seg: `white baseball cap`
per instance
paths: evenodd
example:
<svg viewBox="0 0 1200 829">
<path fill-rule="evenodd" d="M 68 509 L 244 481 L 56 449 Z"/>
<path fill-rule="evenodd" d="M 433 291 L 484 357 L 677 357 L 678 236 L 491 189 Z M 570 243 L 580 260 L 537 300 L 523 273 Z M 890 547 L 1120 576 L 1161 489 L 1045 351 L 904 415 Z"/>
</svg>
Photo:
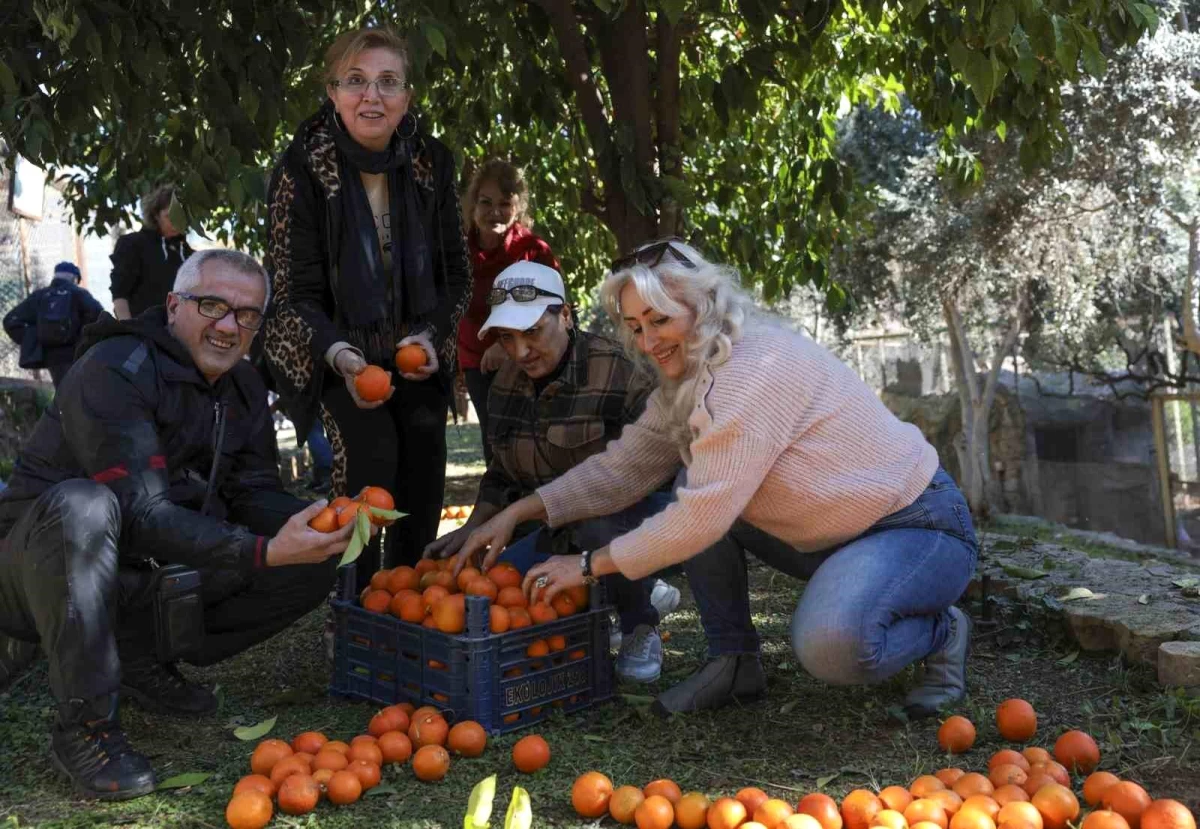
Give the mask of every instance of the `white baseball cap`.
<svg viewBox="0 0 1200 829">
<path fill-rule="evenodd" d="M 565 304 L 566 293 L 561 275 L 557 270 L 535 262 L 521 261 L 506 267 L 497 277 L 493 285 L 492 293 L 503 291 L 507 294 L 502 302 L 492 305 L 489 316 L 479 331 L 481 340 L 491 328 L 503 328 L 522 331 L 533 327 L 545 312 L 546 307 Z M 526 301 L 517 300 L 513 294 L 513 288 L 519 296 L 523 293 L 531 294 Z M 489 305 L 492 298 L 489 294 Z"/>
</svg>

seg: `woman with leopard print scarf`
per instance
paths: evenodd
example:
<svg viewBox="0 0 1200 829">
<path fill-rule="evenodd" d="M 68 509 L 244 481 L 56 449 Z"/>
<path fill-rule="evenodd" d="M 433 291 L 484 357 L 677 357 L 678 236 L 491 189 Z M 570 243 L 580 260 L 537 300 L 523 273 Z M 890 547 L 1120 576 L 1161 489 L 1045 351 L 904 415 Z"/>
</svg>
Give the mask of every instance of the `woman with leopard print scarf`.
<svg viewBox="0 0 1200 829">
<path fill-rule="evenodd" d="M 445 423 L 450 403 L 458 321 L 469 298 L 470 275 L 459 210 L 453 156 L 444 145 L 422 132 L 410 112 L 409 58 L 404 41 L 389 30 L 368 28 L 342 34 L 326 53 L 327 103 L 303 124 L 274 169 L 269 196 L 270 234 L 266 262 L 273 279 L 274 306 L 265 329 L 264 356 L 299 435 L 307 435 L 315 416 L 320 417 L 334 451 L 332 494 L 356 493 L 365 485 L 383 486 L 395 496 L 396 509 L 409 514 L 389 530 L 379 550 L 369 551 L 357 562 L 360 588 L 379 567 L 415 561 L 436 535 L 443 497 L 446 458 Z M 353 379 L 371 363 L 395 372 L 394 353 L 404 344 L 417 343 L 426 351 L 426 364 L 412 373 L 398 373 L 389 399 L 370 403 L 359 398 Z"/>
</svg>

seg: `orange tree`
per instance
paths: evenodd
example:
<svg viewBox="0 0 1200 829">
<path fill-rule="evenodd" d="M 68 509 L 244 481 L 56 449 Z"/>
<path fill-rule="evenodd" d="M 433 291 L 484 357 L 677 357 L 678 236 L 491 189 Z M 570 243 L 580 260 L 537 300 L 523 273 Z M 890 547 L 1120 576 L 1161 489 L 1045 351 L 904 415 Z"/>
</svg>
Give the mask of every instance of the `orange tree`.
<svg viewBox="0 0 1200 829">
<path fill-rule="evenodd" d="M 959 137 L 974 131 L 1001 130 L 1021 141 L 1021 159 L 1029 168 L 1049 159 L 1062 143 L 1060 88 L 1083 72 L 1100 74 L 1110 48 L 1135 41 L 1156 22 L 1151 6 L 1132 0 L 989 0 L 886 3 L 881 0 L 534 0 L 514 3 L 495 0 L 385 1 L 369 8 L 326 0 L 274 0 L 159 3 L 148 0 L 18 0 L 0 16 L 0 128 L 11 149 L 44 166 L 68 171 L 68 198 L 100 227 L 113 224 L 150 179 L 171 179 L 181 184 L 180 217 L 255 248 L 263 238 L 264 173 L 298 122 L 320 102 L 319 52 L 339 29 L 366 21 L 396 24 L 411 37 L 418 109 L 460 154 L 466 168 L 489 152 L 513 156 L 526 165 L 542 228 L 573 274 L 597 275 L 605 256 L 648 238 L 674 233 L 694 236 L 711 252 L 743 267 L 770 300 L 804 280 L 828 286 L 835 305 L 841 296 L 826 278 L 825 259 L 855 202 L 856 186 L 837 154 L 837 121 L 863 102 L 897 110 L 902 94 L 916 107 L 926 128 L 939 132 L 949 159 L 972 171 L 975 161 L 954 149 Z"/>
</svg>

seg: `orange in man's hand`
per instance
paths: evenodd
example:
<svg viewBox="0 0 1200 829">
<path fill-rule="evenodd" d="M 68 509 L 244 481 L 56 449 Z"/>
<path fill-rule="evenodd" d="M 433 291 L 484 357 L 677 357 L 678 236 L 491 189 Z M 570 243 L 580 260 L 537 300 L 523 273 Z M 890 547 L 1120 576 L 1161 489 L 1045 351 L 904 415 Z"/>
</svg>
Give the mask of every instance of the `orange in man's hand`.
<svg viewBox="0 0 1200 829">
<path fill-rule="evenodd" d="M 425 349 L 413 342 L 398 349 L 395 355 L 395 363 L 399 371 L 403 373 L 413 373 L 428 362 Z"/>
<path fill-rule="evenodd" d="M 332 507 L 327 506 L 309 521 L 309 527 L 318 532 L 325 533 L 333 532 L 338 529 L 338 514 Z"/>
<path fill-rule="evenodd" d="M 369 365 L 355 377 L 355 387 L 359 397 L 368 402 L 374 402 L 383 400 L 387 397 L 392 385 L 390 375 L 383 369 L 377 366 Z"/>
</svg>

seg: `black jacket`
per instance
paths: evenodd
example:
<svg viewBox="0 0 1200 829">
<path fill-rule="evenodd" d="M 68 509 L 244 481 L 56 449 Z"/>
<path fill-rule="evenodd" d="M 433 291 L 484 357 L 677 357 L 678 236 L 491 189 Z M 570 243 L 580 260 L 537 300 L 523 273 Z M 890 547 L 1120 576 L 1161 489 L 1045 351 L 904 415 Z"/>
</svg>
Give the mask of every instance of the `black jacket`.
<svg viewBox="0 0 1200 829">
<path fill-rule="evenodd" d="M 107 485 L 118 498 L 122 522 L 120 553 L 127 560 L 153 559 L 198 567 L 248 570 L 265 565 L 266 538 L 221 519 L 231 511 L 261 507 L 291 514 L 306 505 L 284 492 L 279 479 L 272 418 L 268 412 L 266 392 L 254 367 L 244 360 L 211 387 L 196 368 L 185 348 L 167 331 L 165 310 L 156 310 L 122 323 L 107 314 L 86 330 L 80 358 L 64 378 L 54 400 L 22 448 L 7 490 L 0 497 L 0 527 L 5 532 L 36 496 L 61 480 L 86 477 Z M 220 461 L 206 515 L 202 513 L 216 444 L 220 442 Z"/>
<path fill-rule="evenodd" d="M 34 292 L 9 312 L 3 319 L 3 327 L 10 338 L 20 347 L 19 364 L 22 368 L 45 368 L 55 365 L 68 365 L 73 361 L 76 345 L 84 326 L 94 322 L 103 311 L 103 307 L 87 290 L 77 285 L 73 278 L 54 278 L 50 285 Z M 72 313 L 74 321 L 75 342 L 58 346 L 45 346 L 40 343 L 37 336 L 38 305 L 43 295 L 50 291 L 67 289 L 72 292 Z"/>
<path fill-rule="evenodd" d="M 301 125 L 293 141 L 275 165 L 268 196 L 268 242 L 264 263 L 273 280 L 273 308 L 264 330 L 264 357 L 299 436 L 307 435 L 315 418 L 327 367 L 323 356 L 333 343 L 349 339 L 340 322 L 332 281 L 336 278 L 343 236 L 340 171 L 326 107 Z M 451 390 L 455 371 L 458 322 L 469 303 L 471 278 L 464 237 L 452 154 L 446 146 L 429 136 L 418 133 L 413 167 L 417 172 L 427 239 L 432 240 L 433 269 L 439 306 L 427 323 L 433 326 L 443 389 Z M 404 245 L 403 237 L 393 241 Z"/>
<path fill-rule="evenodd" d="M 136 317 L 148 308 L 165 303 L 166 295 L 172 290 L 177 272 L 184 260 L 193 253 L 182 235 L 166 239 L 154 228 L 144 228 L 119 238 L 110 257 L 113 264 L 111 276 L 111 291 L 113 299 L 126 299 L 129 303 L 131 315 Z"/>
</svg>

